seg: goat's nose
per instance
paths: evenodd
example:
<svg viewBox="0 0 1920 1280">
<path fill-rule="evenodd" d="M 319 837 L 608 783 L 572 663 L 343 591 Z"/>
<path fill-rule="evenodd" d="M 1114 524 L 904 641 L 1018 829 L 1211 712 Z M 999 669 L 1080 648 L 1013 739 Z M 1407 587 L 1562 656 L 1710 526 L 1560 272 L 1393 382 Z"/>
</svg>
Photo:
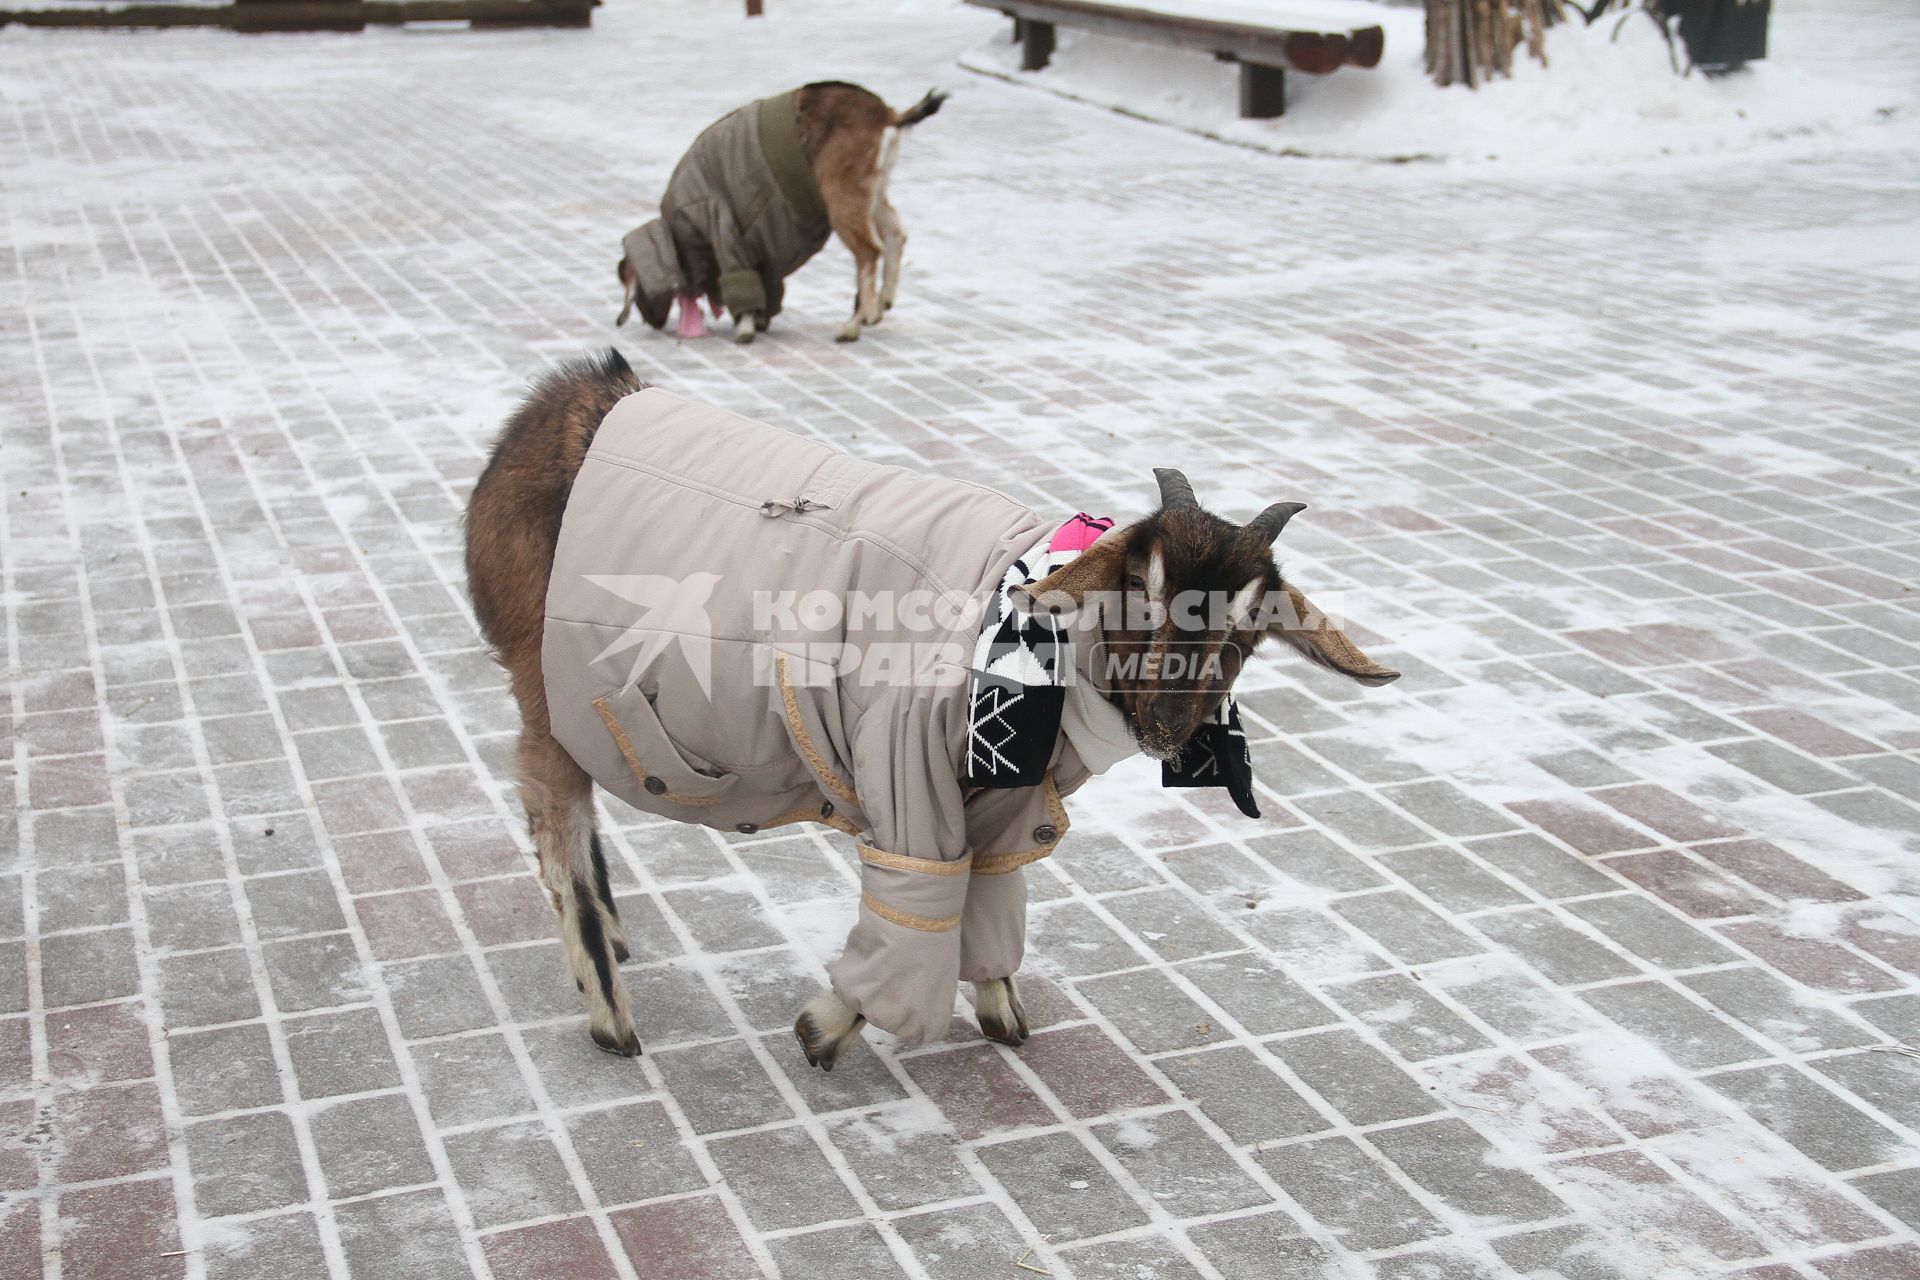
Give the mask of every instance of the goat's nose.
<svg viewBox="0 0 1920 1280">
<path fill-rule="evenodd" d="M 1166 735 L 1175 735 L 1184 727 L 1185 717 L 1179 708 L 1162 703 L 1151 706 L 1148 714 L 1150 722 L 1155 729 Z"/>
</svg>

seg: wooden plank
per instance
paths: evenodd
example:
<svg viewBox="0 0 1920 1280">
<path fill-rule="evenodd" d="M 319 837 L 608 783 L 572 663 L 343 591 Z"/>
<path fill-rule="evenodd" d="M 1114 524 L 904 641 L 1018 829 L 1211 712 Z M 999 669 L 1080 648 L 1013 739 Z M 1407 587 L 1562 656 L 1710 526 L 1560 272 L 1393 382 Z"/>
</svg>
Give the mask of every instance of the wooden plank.
<svg viewBox="0 0 1920 1280">
<path fill-rule="evenodd" d="M 222 25 L 238 32 L 258 34 L 276 32 L 320 31 L 353 32 L 363 30 L 366 23 L 360 0 L 237 0 L 229 8 L 213 11 L 224 15 Z"/>
<path fill-rule="evenodd" d="M 112 10 L 90 9 L 45 10 L 14 12 L 0 11 L 0 28 L 10 23 L 39 27 L 123 27 L 152 28 L 189 25 L 218 26 L 227 25 L 214 15 L 229 13 L 229 9 L 217 8 L 154 5 L 128 7 Z"/>
<path fill-rule="evenodd" d="M 357 30 L 368 24 L 396 24 L 420 21 L 469 21 L 476 27 L 553 26 L 590 26 L 593 0 L 240 0 L 224 6 L 141 5 L 121 8 L 0 11 L 0 27 L 12 23 L 35 27 L 158 28 L 178 26 L 214 26 L 250 33 L 278 31 Z"/>
<path fill-rule="evenodd" d="M 387 25 L 411 22 L 469 20 L 477 27 L 500 28 L 531 25 L 556 26 L 585 26 L 590 24 L 593 0 L 363 0 L 362 7 L 368 24 Z"/>
</svg>

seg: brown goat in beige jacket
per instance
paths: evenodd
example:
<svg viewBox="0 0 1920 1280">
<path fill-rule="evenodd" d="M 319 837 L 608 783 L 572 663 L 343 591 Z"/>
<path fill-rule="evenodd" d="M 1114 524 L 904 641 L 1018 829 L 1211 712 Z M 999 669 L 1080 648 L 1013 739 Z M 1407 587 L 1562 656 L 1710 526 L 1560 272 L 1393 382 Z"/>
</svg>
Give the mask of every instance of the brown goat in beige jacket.
<svg viewBox="0 0 1920 1280">
<path fill-rule="evenodd" d="M 477 618 L 510 678 L 523 717 L 517 769 L 545 884 L 554 897 L 573 974 L 587 997 L 594 1042 L 614 1053 L 640 1052 L 619 964 L 626 950 L 593 820 L 594 782 L 649 813 L 751 835 L 788 822 L 822 822 L 857 838 L 864 890 L 855 927 L 823 993 L 795 1024 L 809 1060 L 830 1067 L 864 1020 L 916 1040 L 945 1035 L 958 981 L 972 981 L 983 1031 L 1016 1046 L 1027 1030 L 1012 979 L 1024 952 L 1024 865 L 1051 854 L 1068 826 L 1062 800 L 1097 770 L 1136 750 L 1170 763 L 1223 708 L 1246 655 L 1268 630 L 1320 663 L 1369 685 L 1392 680 L 1281 579 L 1268 545 L 1299 504 L 1278 504 L 1244 527 L 1202 511 L 1179 473 L 1161 472 L 1161 510 L 1123 529 L 1079 516 L 1063 525 L 980 486 L 889 467 L 641 385 L 617 354 L 545 379 L 509 423 L 469 504 L 467 561 Z M 1066 637 L 1063 700 L 1036 740 L 1014 744 L 983 729 L 970 668 L 988 599 L 1012 601 L 1016 625 Z M 815 621 L 776 604 L 797 594 L 802 601 L 907 601 L 897 612 Z M 1030 776 L 981 780 L 980 752 L 1030 755 Z M 1045 578 L 1033 568 L 1073 527 L 1088 533 Z M 1181 602 L 1193 593 L 1224 602 L 1216 618 L 1195 620 Z M 1003 707 L 1049 692 L 1014 684 Z M 1174 671 L 1169 651 L 1205 659 Z"/>
</svg>

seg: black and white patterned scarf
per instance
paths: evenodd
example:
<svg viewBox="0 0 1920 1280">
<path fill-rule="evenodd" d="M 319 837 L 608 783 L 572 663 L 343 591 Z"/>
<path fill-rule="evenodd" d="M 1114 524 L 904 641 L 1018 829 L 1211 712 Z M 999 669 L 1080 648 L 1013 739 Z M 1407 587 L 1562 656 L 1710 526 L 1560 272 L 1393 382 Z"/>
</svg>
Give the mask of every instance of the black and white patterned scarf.
<svg viewBox="0 0 1920 1280">
<path fill-rule="evenodd" d="M 969 687 L 969 722 L 963 785 L 984 788 L 1018 788 L 1043 782 L 1061 727 L 1067 682 L 1075 677 L 1070 636 L 1063 621 L 1048 615 L 1028 615 L 1011 606 L 1010 591 L 1048 577 L 1080 554 L 1080 549 L 1114 526 L 1112 519 L 1079 513 L 1012 563 L 989 604 L 976 645 Z M 1235 701 L 1230 695 L 1199 729 L 1177 758 L 1162 763 L 1163 787 L 1224 787 L 1246 816 L 1260 817 L 1253 793 L 1250 753 Z"/>
</svg>

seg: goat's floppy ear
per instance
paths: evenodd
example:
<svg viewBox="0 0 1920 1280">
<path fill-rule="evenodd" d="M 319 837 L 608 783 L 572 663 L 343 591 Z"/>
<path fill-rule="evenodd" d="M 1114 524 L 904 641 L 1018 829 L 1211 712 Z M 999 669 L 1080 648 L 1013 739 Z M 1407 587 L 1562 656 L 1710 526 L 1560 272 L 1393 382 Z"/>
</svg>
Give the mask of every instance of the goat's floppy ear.
<svg viewBox="0 0 1920 1280">
<path fill-rule="evenodd" d="M 1294 586 L 1285 583 L 1284 590 L 1291 604 L 1293 617 L 1281 617 L 1267 632 L 1284 641 L 1316 663 L 1368 686 L 1383 685 L 1399 678 L 1401 673 L 1376 663 L 1363 652 Z"/>
<path fill-rule="evenodd" d="M 1098 591 L 1120 591 L 1134 531 L 1130 528 L 1110 531 L 1062 568 L 1040 580 L 1012 589 L 1009 594 L 1015 606 L 1027 613 L 1058 613 L 1069 600 L 1076 609 L 1088 593 Z"/>
</svg>

